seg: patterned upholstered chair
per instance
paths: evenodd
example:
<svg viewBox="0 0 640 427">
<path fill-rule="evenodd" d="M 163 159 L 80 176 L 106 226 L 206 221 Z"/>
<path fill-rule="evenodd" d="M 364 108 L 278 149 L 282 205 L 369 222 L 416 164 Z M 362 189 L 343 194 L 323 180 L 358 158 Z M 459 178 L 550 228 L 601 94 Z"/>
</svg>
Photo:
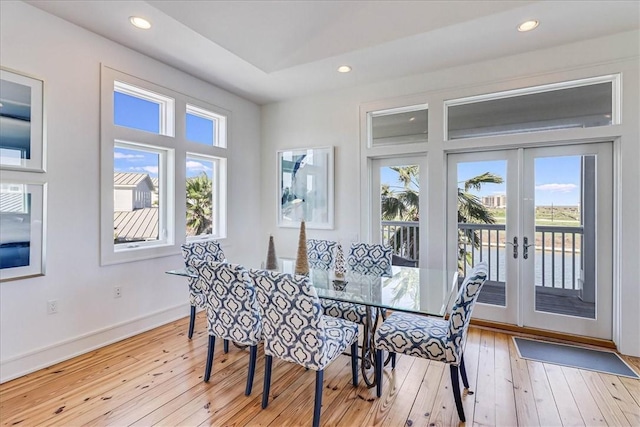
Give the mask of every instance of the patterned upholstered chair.
<svg viewBox="0 0 640 427">
<path fill-rule="evenodd" d="M 307 249 L 307 254 L 309 266 L 311 269 L 326 270 L 330 270 L 334 264 L 335 253 L 337 246 L 337 242 L 327 240 L 307 239 L 306 243 Z"/>
<path fill-rule="evenodd" d="M 398 312 L 392 313 L 377 330 L 375 334 L 377 397 L 381 397 L 382 385 L 382 362 L 384 350 L 443 362 L 450 365 L 452 387 L 458 413 L 461 421 L 465 421 L 459 382 L 459 371 L 465 388 L 469 388 L 464 362 L 463 354 L 467 333 L 472 311 L 481 289 L 487 278 L 487 263 L 478 263 L 465 279 L 459 291 L 448 320 L 427 317 Z"/>
<path fill-rule="evenodd" d="M 347 269 L 356 273 L 378 276 L 391 276 L 392 270 L 392 250 L 390 247 L 380 244 L 352 243 L 349 255 L 347 259 Z"/>
<path fill-rule="evenodd" d="M 202 242 L 185 243 L 181 247 L 184 260 L 187 267 L 196 261 L 221 262 L 225 260 L 225 255 L 218 242 L 214 241 L 206 241 Z M 196 307 L 206 309 L 206 299 L 204 293 L 197 285 L 197 279 L 193 278 L 188 278 L 189 282 L 190 320 L 188 334 L 188 338 L 191 339 L 193 335 L 195 321 Z"/>
<path fill-rule="evenodd" d="M 274 356 L 289 362 L 295 363 L 316 371 L 316 381 L 313 426 L 319 426 L 323 387 L 323 375 L 325 367 L 342 353 L 347 347 L 351 345 L 352 379 L 354 387 L 358 385 L 357 362 L 357 338 L 358 326 L 351 322 L 323 315 L 322 310 L 315 288 L 310 285 L 308 277 L 251 269 L 250 274 L 255 283 L 262 318 L 265 359 L 265 370 L 262 408 L 267 408 L 270 389 L 272 360 Z"/>
<path fill-rule="evenodd" d="M 245 394 L 250 395 L 252 387 L 257 353 L 257 345 L 260 341 L 262 336 L 262 324 L 254 285 L 247 272 L 241 265 L 215 262 L 196 261 L 192 264 L 198 273 L 199 287 L 204 290 L 207 300 L 207 319 L 209 338 L 207 359 L 204 378 L 205 383 L 209 381 L 212 369 L 216 337 L 232 341 L 238 344 L 250 347 L 250 358 L 248 375 Z"/>
</svg>

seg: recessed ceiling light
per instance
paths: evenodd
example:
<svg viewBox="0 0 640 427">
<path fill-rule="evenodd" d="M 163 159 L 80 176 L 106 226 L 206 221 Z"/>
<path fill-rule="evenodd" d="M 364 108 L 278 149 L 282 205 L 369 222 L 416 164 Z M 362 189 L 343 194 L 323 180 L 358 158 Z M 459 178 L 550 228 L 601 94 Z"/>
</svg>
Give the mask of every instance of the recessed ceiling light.
<svg viewBox="0 0 640 427">
<path fill-rule="evenodd" d="M 518 25 L 517 30 L 520 32 L 525 32 L 530 31 L 538 27 L 539 25 L 539 21 L 535 20 L 528 20 Z"/>
<path fill-rule="evenodd" d="M 411 117 L 410 116 L 409 121 L 415 121 L 415 117 Z"/>
<path fill-rule="evenodd" d="M 347 73 L 351 71 L 353 69 L 349 66 L 347 65 L 343 65 L 338 67 L 337 71 L 341 73 Z"/>
<path fill-rule="evenodd" d="M 151 28 L 151 23 L 147 20 L 141 17 L 133 16 L 132 15 L 129 19 L 132 25 L 133 25 L 138 28 L 143 29 L 147 29 Z"/>
</svg>

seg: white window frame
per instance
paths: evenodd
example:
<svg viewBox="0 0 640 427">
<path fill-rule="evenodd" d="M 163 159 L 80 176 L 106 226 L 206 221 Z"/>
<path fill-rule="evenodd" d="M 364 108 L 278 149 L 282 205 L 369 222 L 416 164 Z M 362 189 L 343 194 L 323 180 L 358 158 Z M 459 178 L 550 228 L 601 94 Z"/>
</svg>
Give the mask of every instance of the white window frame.
<svg viewBox="0 0 640 427">
<path fill-rule="evenodd" d="M 215 159 L 218 165 L 213 184 L 218 206 L 214 216 L 217 233 L 210 235 L 197 237 L 218 240 L 226 238 L 227 154 L 226 146 L 228 141 L 227 128 L 230 112 L 224 109 L 172 90 L 102 65 L 101 69 L 100 190 L 100 256 L 101 266 L 180 254 L 180 245 L 186 241 L 186 157 L 202 156 L 208 160 Z M 137 149 L 141 148 L 164 153 L 164 160 L 159 167 L 159 217 L 162 224 L 166 225 L 158 241 L 140 242 L 133 244 L 114 244 L 113 234 L 114 218 L 114 147 L 124 145 Z M 141 98 L 160 105 L 160 129 L 159 134 L 114 124 L 114 91 Z M 186 112 L 217 120 L 216 133 L 217 146 L 211 146 L 186 139 Z"/>
</svg>

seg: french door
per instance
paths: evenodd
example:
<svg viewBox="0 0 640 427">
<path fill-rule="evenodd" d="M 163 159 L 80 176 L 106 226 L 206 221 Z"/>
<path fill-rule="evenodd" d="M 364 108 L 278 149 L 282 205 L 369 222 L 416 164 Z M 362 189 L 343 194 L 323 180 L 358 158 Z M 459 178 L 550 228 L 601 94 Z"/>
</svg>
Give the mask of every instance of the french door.
<svg viewBox="0 0 640 427">
<path fill-rule="evenodd" d="M 613 200 L 612 143 L 594 143 L 574 145 L 504 150 L 478 153 L 452 154 L 448 156 L 448 210 L 451 220 L 448 226 L 450 264 L 457 263 L 463 274 L 479 261 L 488 262 L 489 275 L 474 311 L 474 316 L 483 319 L 535 328 L 606 339 L 612 337 L 612 210 Z"/>
</svg>

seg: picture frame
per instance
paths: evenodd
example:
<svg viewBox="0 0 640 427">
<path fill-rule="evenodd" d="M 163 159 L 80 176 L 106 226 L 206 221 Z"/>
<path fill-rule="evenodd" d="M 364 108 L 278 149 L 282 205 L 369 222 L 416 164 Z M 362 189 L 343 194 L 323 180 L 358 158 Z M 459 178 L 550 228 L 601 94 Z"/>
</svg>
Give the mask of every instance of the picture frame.
<svg viewBox="0 0 640 427">
<path fill-rule="evenodd" d="M 0 235 L 0 282 L 45 275 L 45 241 L 46 219 L 46 195 L 47 187 L 46 183 L 29 183 L 16 179 L 4 180 L 0 181 L 0 227 L 3 231 Z"/>
<path fill-rule="evenodd" d="M 298 228 L 304 218 L 306 228 L 315 229 L 333 229 L 334 225 L 334 147 L 327 147 L 293 149 L 277 151 L 277 185 L 278 191 L 277 198 L 277 226 L 282 227 Z"/>
<path fill-rule="evenodd" d="M 5 68 L 0 68 L 0 169 L 36 172 L 45 172 L 45 143 L 44 120 L 44 104 L 43 100 L 44 84 L 42 80 Z"/>
</svg>

